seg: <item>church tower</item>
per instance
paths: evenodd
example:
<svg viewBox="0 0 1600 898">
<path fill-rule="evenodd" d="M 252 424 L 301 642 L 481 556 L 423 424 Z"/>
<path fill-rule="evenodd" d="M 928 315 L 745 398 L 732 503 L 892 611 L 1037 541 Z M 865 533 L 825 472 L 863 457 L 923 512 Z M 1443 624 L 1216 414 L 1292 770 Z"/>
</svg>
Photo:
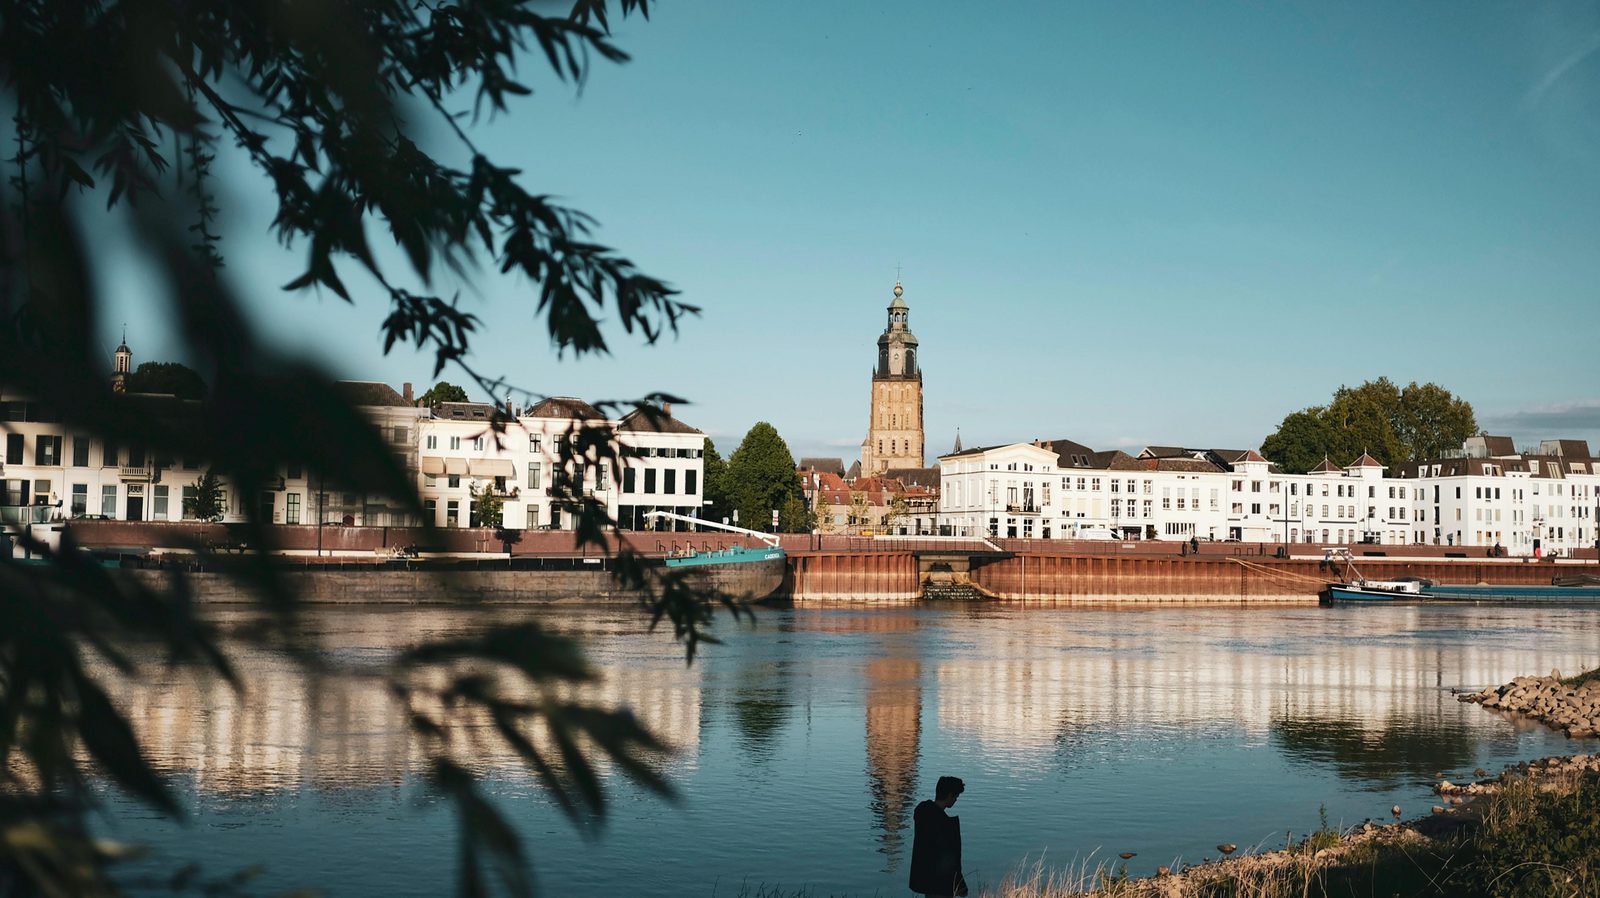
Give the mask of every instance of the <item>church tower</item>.
<svg viewBox="0 0 1600 898">
<path fill-rule="evenodd" d="M 131 365 L 132 353 L 126 343 L 126 334 L 124 329 L 122 341 L 114 352 L 114 360 L 112 380 L 112 389 L 116 392 L 126 392 L 126 379 L 131 372 Z"/>
<path fill-rule="evenodd" d="M 871 412 L 867 438 L 862 445 L 861 474 L 868 477 L 881 475 L 890 468 L 920 468 L 924 466 L 922 379 L 917 357 L 918 341 L 909 328 L 908 316 L 909 308 L 903 299 L 904 287 L 897 281 L 893 290 L 894 299 L 887 309 L 888 317 L 886 329 L 878 339 L 878 356 L 872 379 Z"/>
</svg>

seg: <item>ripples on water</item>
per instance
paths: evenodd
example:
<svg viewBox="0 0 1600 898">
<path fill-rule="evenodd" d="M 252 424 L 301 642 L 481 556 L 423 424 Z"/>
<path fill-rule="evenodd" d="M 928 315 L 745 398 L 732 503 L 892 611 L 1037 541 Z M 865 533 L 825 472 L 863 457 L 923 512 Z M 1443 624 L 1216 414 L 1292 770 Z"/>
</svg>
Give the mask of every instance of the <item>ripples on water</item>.
<svg viewBox="0 0 1600 898">
<path fill-rule="evenodd" d="M 912 809 L 942 773 L 963 776 L 968 786 L 960 804 L 970 881 L 994 883 L 1026 858 L 1065 864 L 1085 855 L 1135 851 L 1134 873 L 1180 857 L 1198 861 L 1219 841 L 1272 845 L 1317 826 L 1319 805 L 1335 823 L 1386 816 L 1390 804 L 1425 812 L 1436 773 L 1460 777 L 1525 758 L 1584 749 L 1555 734 L 1453 700 L 1451 688 L 1478 688 L 1517 675 L 1592 667 L 1600 653 L 1593 610 L 1504 607 L 1027 609 L 986 607 L 767 610 L 755 628 L 719 625 L 726 639 L 685 668 L 681 650 L 629 609 L 370 609 L 317 611 L 311 622 L 339 661 L 371 666 L 418 638 L 465 634 L 491 621 L 537 614 L 553 626 L 584 634 L 603 677 L 585 698 L 629 706 L 676 750 L 668 767 L 685 800 L 672 806 L 608 776 L 612 811 L 599 838 L 578 835 L 510 756 L 480 758 L 492 795 L 525 836 L 541 887 L 550 895 L 732 895 L 744 881 L 856 894 L 903 894 Z M 172 777 L 192 814 L 178 827 L 113 796 L 105 829 L 114 836 L 155 845 L 163 862 L 196 860 L 214 873 L 265 862 L 268 887 L 321 886 L 334 895 L 437 895 L 454 884 L 454 819 L 421 784 L 421 754 L 396 725 L 395 707 L 377 683 L 354 677 L 310 681 L 280 657 L 240 654 L 248 697 L 183 671 L 159 669 L 144 685 L 119 690 L 155 763 Z"/>
</svg>

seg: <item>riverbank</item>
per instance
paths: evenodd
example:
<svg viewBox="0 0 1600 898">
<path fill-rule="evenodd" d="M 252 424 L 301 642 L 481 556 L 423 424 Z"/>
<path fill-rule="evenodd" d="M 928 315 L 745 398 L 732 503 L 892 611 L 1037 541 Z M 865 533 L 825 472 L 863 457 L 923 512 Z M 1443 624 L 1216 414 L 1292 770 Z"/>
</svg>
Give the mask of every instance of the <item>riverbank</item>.
<svg viewBox="0 0 1600 898">
<path fill-rule="evenodd" d="M 1536 898 L 1559 895 L 1580 898 L 1600 897 L 1600 756 L 1576 755 L 1543 759 L 1510 767 L 1498 777 L 1459 786 L 1444 781 L 1435 787 L 1441 799 L 1429 815 L 1405 822 L 1382 825 L 1369 822 L 1344 832 L 1326 826 L 1279 850 L 1256 852 L 1176 869 L 1161 868 L 1155 877 L 1129 878 L 1123 865 L 1100 863 L 1053 871 L 1037 865 L 1009 877 L 1000 886 L 982 891 L 981 898 L 1219 898 L 1238 895 L 1259 898 L 1340 898 L 1371 895 Z M 1219 852 L 1233 853 L 1237 846 L 1219 845 Z"/>
</svg>

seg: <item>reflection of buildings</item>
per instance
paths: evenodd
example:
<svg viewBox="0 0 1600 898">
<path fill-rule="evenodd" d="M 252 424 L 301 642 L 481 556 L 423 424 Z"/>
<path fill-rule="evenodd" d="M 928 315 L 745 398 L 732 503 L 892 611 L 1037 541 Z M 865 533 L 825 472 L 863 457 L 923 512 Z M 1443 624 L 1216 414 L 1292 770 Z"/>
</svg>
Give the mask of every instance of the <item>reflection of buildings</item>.
<svg viewBox="0 0 1600 898">
<path fill-rule="evenodd" d="M 867 662 L 864 668 L 865 683 L 866 755 L 872 795 L 872 810 L 882 831 L 879 851 L 890 855 L 889 870 L 894 869 L 916 794 L 921 706 L 920 686 L 921 662 L 915 658 L 878 658 Z"/>
<path fill-rule="evenodd" d="M 219 679 L 151 663 L 140 681 L 123 681 L 104 670 L 113 699 L 124 708 L 153 765 L 170 773 L 188 773 L 202 793 L 234 793 L 292 789 L 306 783 L 320 787 L 362 786 L 403 781 L 425 769 L 422 749 L 405 728 L 400 706 L 377 677 L 361 675 L 398 648 L 442 631 L 460 632 L 463 622 L 476 622 L 469 612 L 434 610 L 344 615 L 375 626 L 324 635 L 328 645 L 339 645 L 358 670 L 318 678 L 282 657 L 234 649 L 230 655 L 248 692 L 236 692 Z M 628 707 L 644 726 L 672 749 L 675 768 L 692 762 L 698 753 L 701 703 L 698 672 L 684 669 L 678 649 L 666 640 L 647 643 L 662 650 L 661 658 L 592 658 L 599 681 L 561 690 L 562 698 L 606 708 Z M 483 740 L 489 751 L 473 760 L 502 778 L 528 776 L 520 759 L 494 739 Z M 530 735 L 540 751 L 555 749 L 540 725 Z M 384 633 L 383 623 L 401 623 Z"/>
<path fill-rule="evenodd" d="M 1115 740 L 1134 730 L 1188 730 L 1225 723 L 1254 736 L 1283 738 L 1291 721 L 1348 721 L 1369 740 L 1393 742 L 1409 728 L 1459 729 L 1459 708 L 1448 690 L 1455 686 L 1480 687 L 1551 666 L 1551 652 L 1528 641 L 1485 643 L 1464 632 L 1427 633 L 1431 619 L 1423 609 L 1386 609 L 1394 614 L 1345 615 L 1338 638 L 1326 638 L 1327 623 L 1308 624 L 1305 635 L 1293 634 L 1294 621 L 1280 614 L 1207 616 L 1192 610 L 1148 616 L 1106 611 L 1031 615 L 1026 626 L 971 631 L 973 650 L 937 666 L 939 727 L 967 735 L 991 749 L 1019 751 L 1022 757 L 1046 755 L 1059 742 Z M 1538 609 L 1521 609 L 1524 627 L 1541 628 Z"/>
</svg>

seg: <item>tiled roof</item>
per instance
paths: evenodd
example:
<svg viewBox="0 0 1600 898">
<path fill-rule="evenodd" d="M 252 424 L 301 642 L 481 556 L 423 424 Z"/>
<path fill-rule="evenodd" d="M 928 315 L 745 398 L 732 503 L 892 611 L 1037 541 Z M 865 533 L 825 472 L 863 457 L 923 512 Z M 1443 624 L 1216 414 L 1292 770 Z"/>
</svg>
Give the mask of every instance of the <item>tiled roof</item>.
<svg viewBox="0 0 1600 898">
<path fill-rule="evenodd" d="M 907 487 L 916 486 L 934 489 L 938 489 L 940 485 L 940 469 L 935 466 L 922 468 L 892 468 L 885 471 L 885 476 L 899 481 Z"/>
<path fill-rule="evenodd" d="M 496 406 L 487 403 L 465 402 L 443 402 L 434 407 L 433 412 L 436 418 L 452 420 L 489 421 L 496 410 Z"/>
<path fill-rule="evenodd" d="M 415 404 L 408 401 L 399 393 L 386 383 L 363 381 L 338 381 L 334 386 L 340 398 L 352 405 L 374 407 L 410 407 Z"/>
<path fill-rule="evenodd" d="M 1386 467 L 1364 451 L 1363 454 L 1346 467 L 1353 468 L 1361 468 L 1374 467 L 1382 468 Z"/>
<path fill-rule="evenodd" d="M 1095 450 L 1083 444 L 1067 439 L 1057 439 L 1037 442 L 1040 447 L 1056 453 L 1058 457 L 1058 467 L 1065 468 L 1082 468 L 1093 467 L 1091 460 L 1095 454 Z"/>
<path fill-rule="evenodd" d="M 1342 473 L 1342 469 L 1335 465 L 1326 456 L 1323 461 L 1318 465 L 1310 470 L 1308 473 L 1318 474 L 1327 473 Z"/>
<path fill-rule="evenodd" d="M 670 412 L 657 409 L 653 413 L 639 407 L 621 419 L 617 429 L 622 431 L 660 433 L 699 434 L 702 432 L 673 417 Z"/>
<path fill-rule="evenodd" d="M 568 397 L 551 397 L 537 403 L 522 414 L 526 417 L 562 419 L 595 420 L 605 418 L 595 407 L 579 399 Z"/>
<path fill-rule="evenodd" d="M 834 473 L 841 476 L 845 473 L 845 467 L 842 458 L 834 457 L 804 457 L 799 461 L 798 468 L 802 470 L 813 470 Z"/>
<path fill-rule="evenodd" d="M 1400 466 L 1400 478 L 1413 479 L 1420 477 L 1486 476 L 1485 466 L 1494 467 L 1499 473 L 1532 472 L 1534 476 L 1561 479 L 1560 467 L 1551 465 L 1549 459 L 1505 458 L 1478 458 L 1456 457 L 1415 462 L 1408 462 Z M 1531 471 L 1533 464 L 1542 461 L 1536 472 Z M 1430 472 L 1434 466 L 1438 466 L 1439 472 L 1436 476 Z"/>
</svg>

